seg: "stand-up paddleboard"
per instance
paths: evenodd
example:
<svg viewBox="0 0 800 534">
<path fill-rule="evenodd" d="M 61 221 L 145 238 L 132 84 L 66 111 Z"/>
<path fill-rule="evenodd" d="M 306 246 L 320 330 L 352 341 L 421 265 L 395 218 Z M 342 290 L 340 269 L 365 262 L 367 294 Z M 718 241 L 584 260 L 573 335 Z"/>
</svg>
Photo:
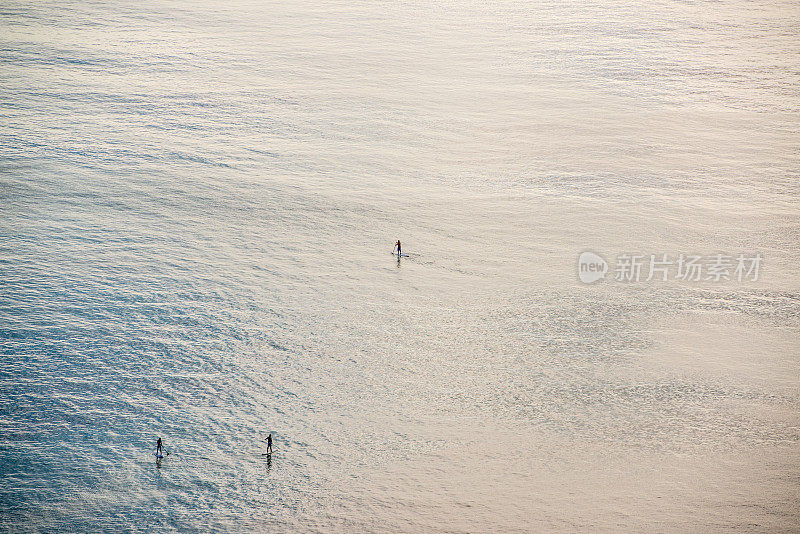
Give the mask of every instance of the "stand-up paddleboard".
<svg viewBox="0 0 800 534">
<path fill-rule="evenodd" d="M 406 254 L 399 254 L 400 257 L 410 257 Z M 397 256 L 399 255 L 395 252 L 392 252 L 393 255 Z"/>
<path fill-rule="evenodd" d="M 164 453 L 160 454 L 156 451 L 154 451 L 154 455 L 157 460 L 163 459 L 164 457 L 169 455 L 169 452 Z"/>
</svg>

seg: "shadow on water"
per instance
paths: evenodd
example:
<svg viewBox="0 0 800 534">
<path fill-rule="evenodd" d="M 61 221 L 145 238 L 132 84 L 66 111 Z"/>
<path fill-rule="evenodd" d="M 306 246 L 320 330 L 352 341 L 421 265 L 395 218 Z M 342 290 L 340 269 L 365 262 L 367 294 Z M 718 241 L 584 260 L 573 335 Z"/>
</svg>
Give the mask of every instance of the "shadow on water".
<svg viewBox="0 0 800 534">
<path fill-rule="evenodd" d="M 155 473 L 154 481 L 155 483 L 155 487 L 160 490 L 164 489 L 165 485 L 164 483 L 164 479 L 162 477 L 160 469 L 157 469 Z"/>
<path fill-rule="evenodd" d="M 160 469 L 161 468 L 163 459 L 167 457 L 170 453 L 169 452 L 165 452 L 162 456 L 156 455 L 155 461 L 156 463 L 156 467 Z"/>
</svg>

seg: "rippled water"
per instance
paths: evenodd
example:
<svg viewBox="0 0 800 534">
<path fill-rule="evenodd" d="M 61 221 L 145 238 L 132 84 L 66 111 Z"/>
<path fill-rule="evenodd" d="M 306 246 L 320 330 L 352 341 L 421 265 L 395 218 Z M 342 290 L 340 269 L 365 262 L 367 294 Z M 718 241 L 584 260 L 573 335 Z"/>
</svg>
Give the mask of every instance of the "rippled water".
<svg viewBox="0 0 800 534">
<path fill-rule="evenodd" d="M 0 476 L 0 527 L 11 530 L 474 531 L 793 531 L 800 522 L 800 330 L 798 112 L 800 48 L 796 2 L 335 2 L 10 2 L 0 8 L 0 195 Z M 575 263 L 584 249 L 612 257 L 619 253 L 762 253 L 764 270 L 758 282 L 579 283 Z M 170 454 L 158 468 L 151 453 L 159 435 Z M 410 256 L 399 263 L 388 252 L 399 237 Z M 275 435 L 275 454 L 262 457 L 267 433 Z"/>
</svg>

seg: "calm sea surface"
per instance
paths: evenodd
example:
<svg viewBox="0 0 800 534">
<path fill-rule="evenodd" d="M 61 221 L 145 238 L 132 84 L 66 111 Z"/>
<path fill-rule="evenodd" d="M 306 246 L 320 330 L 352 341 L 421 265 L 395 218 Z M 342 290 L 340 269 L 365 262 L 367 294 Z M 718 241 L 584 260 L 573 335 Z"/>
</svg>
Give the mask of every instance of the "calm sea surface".
<svg viewBox="0 0 800 534">
<path fill-rule="evenodd" d="M 0 15 L 0 529 L 14 531 L 480 531 L 797 532 L 800 517 L 800 5 L 793 1 L 569 1 L 63 2 L 5 0 Z M 613 261 L 621 254 L 762 255 L 760 277 L 754 281 L 655 281 L 616 282 Z M 589 249 L 609 260 L 607 280 L 589 286 L 578 281 L 577 255 Z M 152 451 L 159 436 L 170 455 L 157 467 Z M 388 253 L 398 238 L 409 256 L 399 261 Z M 275 441 L 272 457 L 261 456 L 270 431 Z"/>
</svg>

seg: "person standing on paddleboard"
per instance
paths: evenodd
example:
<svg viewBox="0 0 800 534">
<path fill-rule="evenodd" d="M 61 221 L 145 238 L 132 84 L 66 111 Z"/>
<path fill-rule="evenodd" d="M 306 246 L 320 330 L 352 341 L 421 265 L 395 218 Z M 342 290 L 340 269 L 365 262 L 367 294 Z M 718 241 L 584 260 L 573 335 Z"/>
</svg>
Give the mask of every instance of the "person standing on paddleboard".
<svg viewBox="0 0 800 534">
<path fill-rule="evenodd" d="M 272 437 L 271 433 L 270 433 L 266 441 L 267 441 L 267 453 L 270 454 L 272 453 Z"/>
<path fill-rule="evenodd" d="M 401 244 L 400 240 L 397 240 L 395 247 L 396 247 L 398 257 L 401 256 L 402 252 L 401 251 Z"/>
<path fill-rule="evenodd" d="M 162 445 L 162 441 L 160 437 L 157 439 L 157 443 L 156 456 L 159 457 L 163 456 Z"/>
</svg>

